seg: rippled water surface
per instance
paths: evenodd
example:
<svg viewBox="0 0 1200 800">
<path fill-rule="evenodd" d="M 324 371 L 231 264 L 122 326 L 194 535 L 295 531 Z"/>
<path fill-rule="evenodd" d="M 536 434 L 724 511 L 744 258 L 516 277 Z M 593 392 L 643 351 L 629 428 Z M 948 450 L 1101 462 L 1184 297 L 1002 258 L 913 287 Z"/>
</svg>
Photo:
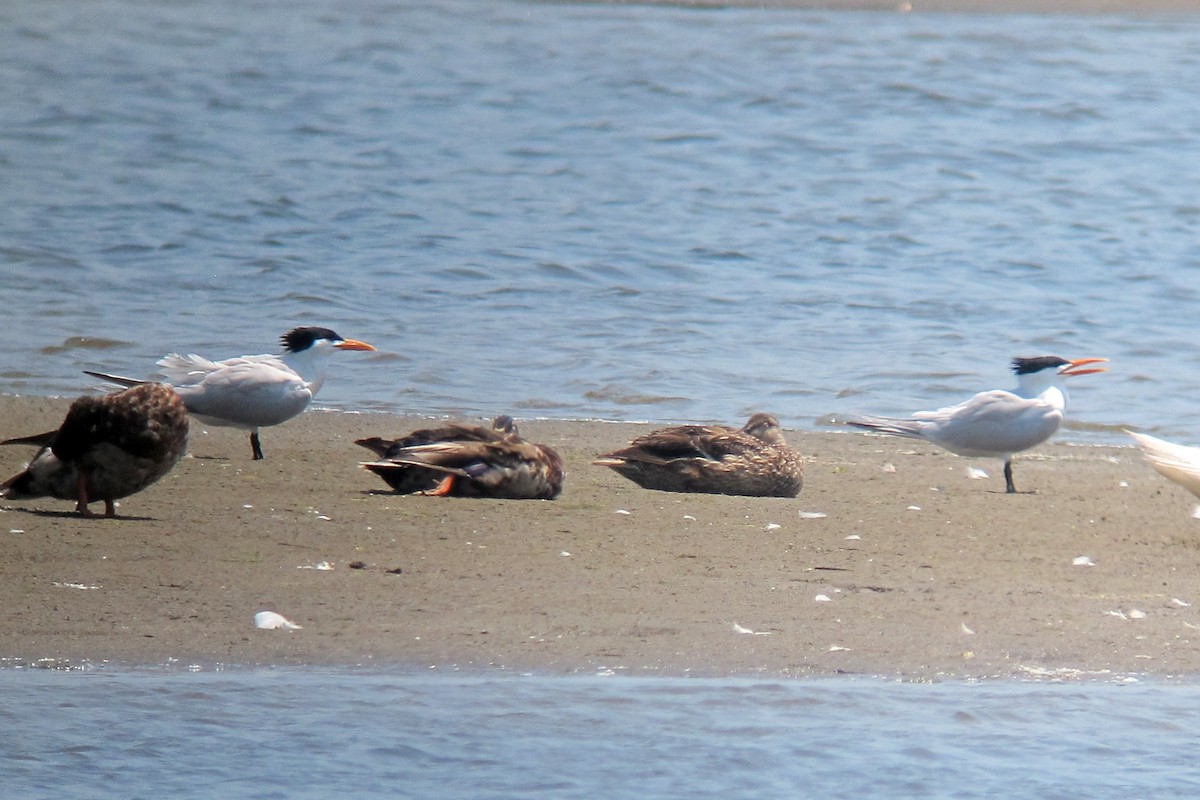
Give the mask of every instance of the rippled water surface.
<svg viewBox="0 0 1200 800">
<path fill-rule="evenodd" d="M 868 680 L 790 681 L 604 678 L 484 677 L 296 672 L 204 674 L 64 673 L 0 670 L 0 788 L 8 798 L 123 797 L 311 798 L 339 796 L 423 798 L 730 798 L 1089 798 L 1093 800 L 1194 797 L 1200 786 L 1192 761 L 1200 726 L 1200 689 L 1191 685 L 899 684 Z"/>
<path fill-rule="evenodd" d="M 732 421 L 763 408 L 796 428 L 845 411 L 904 413 L 1005 383 L 1011 355 L 1110 356 L 1113 372 L 1077 382 L 1070 436 L 1115 441 L 1123 424 L 1200 440 L 1200 305 L 1199 22 L 1196 18 L 942 15 L 485 2 L 96 0 L 0 4 L 0 303 L 5 316 L 0 392 L 74 395 L 89 388 L 83 367 L 146 375 L 163 352 L 194 351 L 217 357 L 267 351 L 293 323 L 319 323 L 378 345 L 380 353 L 341 356 L 319 399 L 335 407 L 432 413 Z M 1197 794 L 1194 760 L 1200 693 L 1194 685 L 900 685 L 869 681 L 782 682 L 370 675 L 311 672 L 177 675 L 0 670 L 0 797 L 473 797 L 1172 798 Z"/>
<path fill-rule="evenodd" d="M 1011 355 L 1110 356 L 1113 373 L 1079 380 L 1074 395 L 1075 435 L 1109 437 L 1120 424 L 1200 437 L 1200 352 L 1194 330 L 1200 290 L 1200 143 L 1193 79 L 1200 64 L 1200 23 L 1196 18 L 940 15 L 488 2 L 290 2 L 102 0 L 0 7 L 0 295 L 7 321 L 0 391 L 73 395 L 88 388 L 81 367 L 148 375 L 158 355 L 179 349 L 218 357 L 268 351 L 293 323 L 321 323 L 381 347 L 379 355 L 341 357 L 320 399 L 332 406 L 418 412 L 733 421 L 756 409 L 774 410 L 788 426 L 808 427 L 830 412 L 906 413 L 1007 383 Z"/>
</svg>

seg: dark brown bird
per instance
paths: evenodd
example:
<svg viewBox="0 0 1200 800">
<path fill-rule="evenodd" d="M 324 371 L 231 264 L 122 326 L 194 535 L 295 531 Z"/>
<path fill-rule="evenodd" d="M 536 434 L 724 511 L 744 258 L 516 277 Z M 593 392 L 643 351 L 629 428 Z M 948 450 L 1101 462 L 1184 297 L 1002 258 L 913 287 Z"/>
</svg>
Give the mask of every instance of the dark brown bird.
<svg viewBox="0 0 1200 800">
<path fill-rule="evenodd" d="M 30 499 L 48 496 L 77 502 L 76 511 L 85 516 L 96 516 L 88 507 L 89 503 L 103 500 L 107 517 L 115 517 L 114 501 L 141 491 L 168 473 L 187 449 L 188 415 L 184 403 L 171 387 L 152 382 L 101 397 L 83 396 L 72 403 L 60 428 L 46 433 L 6 440 L 0 443 L 34 445 L 41 448 L 27 468 L 0 485 L 0 496 L 10 499 Z"/>
<path fill-rule="evenodd" d="M 796 497 L 803 486 L 803 460 L 800 454 L 787 444 L 777 419 L 769 414 L 755 413 L 741 430 L 726 426 L 683 425 L 655 431 L 635 439 L 626 448 L 603 455 L 592 463 L 610 468 L 645 488 L 663 491 L 754 496 Z"/>
<path fill-rule="evenodd" d="M 378 475 L 398 492 L 448 496 L 520 499 L 555 499 L 561 491 L 565 474 L 561 457 L 549 446 L 531 443 L 521 438 L 511 417 L 496 417 L 492 428 L 455 423 L 439 428 L 419 430 L 397 440 L 370 438 L 355 441 L 379 455 L 381 459 L 361 465 Z"/>
</svg>

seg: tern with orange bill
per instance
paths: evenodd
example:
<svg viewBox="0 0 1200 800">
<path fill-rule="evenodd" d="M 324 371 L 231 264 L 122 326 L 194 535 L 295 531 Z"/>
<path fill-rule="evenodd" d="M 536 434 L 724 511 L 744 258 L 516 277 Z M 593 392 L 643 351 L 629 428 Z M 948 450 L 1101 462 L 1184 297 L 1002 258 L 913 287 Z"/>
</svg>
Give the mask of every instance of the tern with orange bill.
<svg viewBox="0 0 1200 800">
<path fill-rule="evenodd" d="M 960 456 L 998 458 L 1003 459 L 1007 493 L 1016 493 L 1012 475 L 1012 462 L 1014 454 L 1027 450 L 1048 440 L 1062 424 L 1068 399 L 1062 380 L 1069 377 L 1105 372 L 1106 368 L 1089 366 L 1108 361 L 1102 357 L 1070 360 L 1056 356 L 1014 357 L 1011 367 L 1017 378 L 1017 386 L 1011 390 L 992 390 L 979 393 L 960 404 L 935 410 L 918 412 L 907 418 L 859 416 L 845 420 L 846 424 L 883 434 L 925 440 Z"/>
<path fill-rule="evenodd" d="M 264 459 L 258 429 L 280 424 L 298 415 L 306 409 L 325 381 L 327 359 L 334 350 L 375 351 L 374 347 L 364 342 L 344 338 L 328 328 L 307 326 L 295 328 L 282 336 L 283 353 L 245 356 L 215 361 L 193 354 L 186 355 L 170 354 L 159 360 L 163 382 L 170 384 L 182 398 L 189 412 L 205 424 L 249 430 L 253 460 Z M 123 386 L 139 385 L 147 381 L 86 370 L 89 375 Z"/>
</svg>

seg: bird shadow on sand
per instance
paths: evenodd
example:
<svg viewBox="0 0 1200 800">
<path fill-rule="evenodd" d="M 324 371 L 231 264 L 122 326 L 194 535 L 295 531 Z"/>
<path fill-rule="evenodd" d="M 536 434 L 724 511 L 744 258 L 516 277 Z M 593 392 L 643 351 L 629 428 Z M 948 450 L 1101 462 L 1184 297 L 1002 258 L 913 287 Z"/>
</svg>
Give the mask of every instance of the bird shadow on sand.
<svg viewBox="0 0 1200 800">
<path fill-rule="evenodd" d="M 104 521 L 157 522 L 162 521 L 154 517 L 119 514 L 110 518 L 101 513 L 90 516 L 82 515 L 75 511 L 38 509 L 15 506 L 3 507 L 5 512 L 18 512 L 49 519 L 70 519 Z"/>
<path fill-rule="evenodd" d="M 414 496 L 413 494 L 409 494 L 383 489 L 378 490 L 374 489 L 365 489 L 358 491 L 362 496 L 369 497 L 388 497 L 392 498 L 399 497 Z"/>
</svg>

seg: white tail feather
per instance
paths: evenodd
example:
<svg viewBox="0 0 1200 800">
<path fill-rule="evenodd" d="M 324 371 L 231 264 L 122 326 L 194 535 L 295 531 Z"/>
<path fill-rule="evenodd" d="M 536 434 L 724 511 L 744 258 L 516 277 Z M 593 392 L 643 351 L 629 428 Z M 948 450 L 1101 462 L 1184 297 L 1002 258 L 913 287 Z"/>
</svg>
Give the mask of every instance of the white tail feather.
<svg viewBox="0 0 1200 800">
<path fill-rule="evenodd" d="M 1126 431 L 1137 443 L 1149 464 L 1160 474 L 1183 487 L 1200 498 L 1200 448 L 1183 446 L 1169 442 L 1147 435 Z"/>
</svg>

